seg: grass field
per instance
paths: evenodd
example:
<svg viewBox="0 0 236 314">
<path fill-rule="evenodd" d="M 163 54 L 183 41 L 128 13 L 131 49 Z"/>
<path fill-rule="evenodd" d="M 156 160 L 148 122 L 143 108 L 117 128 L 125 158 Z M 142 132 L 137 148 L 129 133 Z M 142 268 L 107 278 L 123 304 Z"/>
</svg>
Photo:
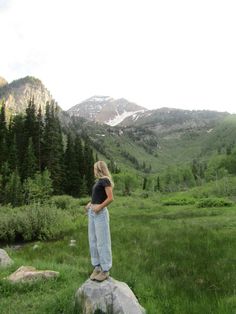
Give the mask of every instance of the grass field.
<svg viewBox="0 0 236 314">
<path fill-rule="evenodd" d="M 150 195 L 146 199 L 139 194 L 128 197 L 115 196 L 115 200 L 109 207 L 112 238 L 113 264 L 111 275 L 115 279 L 126 282 L 134 292 L 142 306 L 151 314 L 170 314 L 174 313 L 183 314 L 231 314 L 236 313 L 236 206 L 213 208 L 197 208 L 195 204 L 176 206 L 164 206 L 159 195 Z M 78 215 L 79 222 L 77 230 L 58 241 L 28 243 L 16 250 L 10 246 L 3 247 L 15 261 L 15 265 L 0 271 L 0 314 L 32 313 L 38 314 L 74 313 L 73 304 L 75 292 L 88 277 L 92 270 L 89 253 L 87 235 L 87 215 Z M 4 277 L 17 269 L 20 265 L 30 265 L 40 269 L 49 269 L 59 271 L 60 275 L 57 279 L 45 282 L 44 281 L 27 284 L 12 285 L 4 281 Z M 70 247 L 69 243 L 70 239 L 76 239 L 76 247 Z M 34 243 L 38 243 L 38 249 L 33 249 Z"/>
</svg>

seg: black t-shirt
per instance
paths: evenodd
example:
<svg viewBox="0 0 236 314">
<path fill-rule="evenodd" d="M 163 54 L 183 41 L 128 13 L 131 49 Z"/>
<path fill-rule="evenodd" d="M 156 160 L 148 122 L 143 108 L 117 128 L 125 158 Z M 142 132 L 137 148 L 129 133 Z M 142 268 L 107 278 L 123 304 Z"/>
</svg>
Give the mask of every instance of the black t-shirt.
<svg viewBox="0 0 236 314">
<path fill-rule="evenodd" d="M 99 204 L 103 203 L 103 202 L 107 197 L 105 189 L 105 187 L 110 186 L 111 186 L 111 183 L 109 179 L 107 178 L 99 178 L 94 185 L 92 189 L 92 198 L 91 203 L 94 204 Z"/>
</svg>

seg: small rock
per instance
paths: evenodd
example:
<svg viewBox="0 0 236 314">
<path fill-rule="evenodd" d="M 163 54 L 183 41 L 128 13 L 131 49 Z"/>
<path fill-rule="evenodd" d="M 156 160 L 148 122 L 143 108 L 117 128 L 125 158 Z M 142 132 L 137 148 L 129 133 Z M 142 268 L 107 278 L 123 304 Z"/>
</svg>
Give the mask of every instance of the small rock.
<svg viewBox="0 0 236 314">
<path fill-rule="evenodd" d="M 34 250 L 39 248 L 39 246 L 40 245 L 36 244 L 31 248 Z"/>
<path fill-rule="evenodd" d="M 69 246 L 76 246 L 76 240 L 70 240 Z"/>
<path fill-rule="evenodd" d="M 75 297 L 75 309 L 77 313 L 90 314 L 94 314 L 98 311 L 102 313 L 123 314 L 145 314 L 146 312 L 144 308 L 140 305 L 137 299 L 132 291 L 126 283 L 118 281 L 110 277 L 108 279 L 100 283 L 89 279 L 77 290 Z"/>
<path fill-rule="evenodd" d="M 9 266 L 13 264 L 13 260 L 9 257 L 6 251 L 2 249 L 0 249 L 0 266 L 4 267 Z"/>
<path fill-rule="evenodd" d="M 42 270 L 40 271 L 35 268 L 31 266 L 21 266 L 21 267 L 16 270 L 16 271 L 6 278 L 4 278 L 14 283 L 21 282 L 25 282 L 37 279 L 43 279 L 41 278 L 47 279 L 54 278 L 59 276 L 59 272 L 48 270 Z"/>
</svg>

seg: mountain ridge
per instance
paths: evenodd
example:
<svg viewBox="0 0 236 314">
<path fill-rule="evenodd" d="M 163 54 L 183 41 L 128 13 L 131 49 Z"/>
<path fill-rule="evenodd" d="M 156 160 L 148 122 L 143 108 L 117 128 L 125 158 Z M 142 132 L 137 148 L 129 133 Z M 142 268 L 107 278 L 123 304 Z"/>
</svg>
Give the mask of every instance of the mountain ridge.
<svg viewBox="0 0 236 314">
<path fill-rule="evenodd" d="M 147 109 L 127 100 L 127 99 L 123 98 L 115 99 L 109 96 L 103 96 L 95 95 L 68 109 L 67 112 L 72 116 L 77 116 L 85 118 L 89 120 L 114 126 L 118 124 L 124 120 L 127 116 L 131 116 L 138 112 L 147 110 Z"/>
<path fill-rule="evenodd" d="M 26 77 L 14 80 L 10 83 L 5 84 L 0 86 L 0 100 L 5 101 L 6 109 L 9 114 L 16 114 L 24 112 L 27 107 L 29 100 L 33 98 L 37 110 L 40 106 L 44 114 L 45 110 L 47 101 L 48 102 L 54 101 L 53 97 L 49 91 L 44 85 L 42 81 L 32 76 L 26 76 Z"/>
</svg>

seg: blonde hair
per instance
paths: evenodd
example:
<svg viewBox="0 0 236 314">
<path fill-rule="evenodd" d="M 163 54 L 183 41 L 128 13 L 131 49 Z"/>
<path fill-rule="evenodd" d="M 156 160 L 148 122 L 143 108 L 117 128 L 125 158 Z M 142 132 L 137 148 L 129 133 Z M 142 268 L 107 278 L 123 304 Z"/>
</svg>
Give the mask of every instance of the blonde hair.
<svg viewBox="0 0 236 314">
<path fill-rule="evenodd" d="M 97 179 L 102 178 L 106 178 L 110 180 L 112 187 L 114 187 L 114 183 L 112 179 L 112 177 L 110 173 L 106 163 L 103 161 L 97 161 L 94 165 L 94 174 Z"/>
</svg>

